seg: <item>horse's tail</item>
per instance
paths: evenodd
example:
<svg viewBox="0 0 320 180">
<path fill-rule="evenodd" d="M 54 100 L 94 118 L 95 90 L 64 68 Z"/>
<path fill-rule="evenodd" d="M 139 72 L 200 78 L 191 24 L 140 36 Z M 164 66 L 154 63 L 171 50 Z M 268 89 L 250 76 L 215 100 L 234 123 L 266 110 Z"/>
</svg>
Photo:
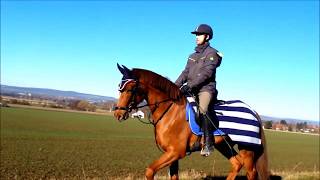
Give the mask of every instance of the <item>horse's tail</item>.
<svg viewBox="0 0 320 180">
<path fill-rule="evenodd" d="M 260 117 L 257 113 L 260 123 L 260 127 L 261 131 L 260 130 L 261 142 L 262 145 L 260 151 L 255 158 L 256 158 L 255 162 L 255 166 L 258 174 L 258 179 L 261 180 L 265 180 L 270 179 L 270 173 L 268 165 L 267 147 L 266 140 L 263 128 L 262 127 L 262 122 Z"/>
</svg>

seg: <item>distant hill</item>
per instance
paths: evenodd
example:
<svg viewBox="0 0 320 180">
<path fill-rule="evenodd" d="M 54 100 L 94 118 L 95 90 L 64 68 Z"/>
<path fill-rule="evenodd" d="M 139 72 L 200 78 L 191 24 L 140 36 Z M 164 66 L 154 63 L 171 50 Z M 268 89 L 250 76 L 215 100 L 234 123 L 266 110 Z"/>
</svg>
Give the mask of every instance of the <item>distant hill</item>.
<svg viewBox="0 0 320 180">
<path fill-rule="evenodd" d="M 279 122 L 282 120 L 284 120 L 288 123 L 293 124 L 307 122 L 307 124 L 312 125 L 319 125 L 319 121 L 305 120 L 301 119 L 287 118 L 282 118 L 267 116 L 261 115 L 261 119 L 264 121 L 268 121 Z"/>
<path fill-rule="evenodd" d="M 29 94 L 33 96 L 46 96 L 54 98 L 67 99 L 77 99 L 86 100 L 92 102 L 117 101 L 116 100 L 116 98 L 105 96 L 96 95 L 81 93 L 73 91 L 64 91 L 52 89 L 39 88 L 19 87 L 15 86 L 1 85 L 1 95 L 10 95 L 8 94 L 23 95 L 23 94 L 27 95 Z"/>
</svg>

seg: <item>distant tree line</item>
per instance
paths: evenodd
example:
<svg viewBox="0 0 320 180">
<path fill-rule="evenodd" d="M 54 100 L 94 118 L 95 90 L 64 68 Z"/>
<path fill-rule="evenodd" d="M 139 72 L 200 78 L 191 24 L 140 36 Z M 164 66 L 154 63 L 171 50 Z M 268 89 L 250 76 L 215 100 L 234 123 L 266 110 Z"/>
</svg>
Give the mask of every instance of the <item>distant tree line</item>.
<svg viewBox="0 0 320 180">
<path fill-rule="evenodd" d="M 112 101 L 102 102 L 99 103 L 95 102 L 95 103 L 84 100 L 66 99 L 58 99 L 39 97 L 32 97 L 28 98 L 24 96 L 22 100 L 20 97 L 14 97 L 6 100 L 3 100 L 2 96 L 0 96 L 1 100 L 1 104 L 13 104 L 28 105 L 44 107 L 57 108 L 65 109 L 69 109 L 83 111 L 87 111 L 94 112 L 98 109 L 107 110 L 107 111 L 111 111 L 113 107 L 114 107 L 116 102 Z"/>
<path fill-rule="evenodd" d="M 281 124 L 282 126 L 286 126 L 288 131 L 303 131 L 307 129 L 308 129 L 307 122 L 298 122 L 295 124 L 289 124 L 284 120 L 280 120 L 280 122 L 274 122 L 270 120 L 266 121 L 264 121 L 263 124 L 264 128 L 267 129 L 273 129 L 273 125 L 277 124 Z"/>
<path fill-rule="evenodd" d="M 74 100 L 70 102 L 69 105 L 70 108 L 75 110 L 86 111 L 95 112 L 97 108 L 94 104 L 89 103 L 88 101 L 82 100 Z"/>
<path fill-rule="evenodd" d="M 10 99 L 10 101 L 8 102 L 5 103 L 15 104 L 26 105 L 31 105 L 30 102 L 29 102 L 25 100 Z"/>
<path fill-rule="evenodd" d="M 297 123 L 296 125 L 296 129 L 299 130 L 303 129 L 301 130 L 303 130 L 307 128 L 307 122 L 302 122 L 304 123 L 300 122 L 302 123 Z"/>
<path fill-rule="evenodd" d="M 272 129 L 273 122 L 271 121 L 266 121 L 264 124 L 264 128 L 267 129 Z"/>
</svg>

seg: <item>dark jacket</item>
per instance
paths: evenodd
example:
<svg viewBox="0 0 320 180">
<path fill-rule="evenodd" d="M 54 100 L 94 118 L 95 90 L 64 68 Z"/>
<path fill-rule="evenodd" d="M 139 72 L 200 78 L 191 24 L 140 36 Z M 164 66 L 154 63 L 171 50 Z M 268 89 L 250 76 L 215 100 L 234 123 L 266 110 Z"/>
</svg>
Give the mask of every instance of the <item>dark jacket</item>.
<svg viewBox="0 0 320 180">
<path fill-rule="evenodd" d="M 188 86 L 191 88 L 194 93 L 205 91 L 216 94 L 217 93 L 216 86 L 216 80 L 215 82 L 216 74 L 216 68 L 219 67 L 222 60 L 222 57 L 217 50 L 211 47 L 209 43 L 205 43 L 204 45 L 197 46 L 194 53 L 189 56 L 186 67 L 185 68 L 176 81 L 175 84 L 180 87 L 187 82 Z"/>
</svg>

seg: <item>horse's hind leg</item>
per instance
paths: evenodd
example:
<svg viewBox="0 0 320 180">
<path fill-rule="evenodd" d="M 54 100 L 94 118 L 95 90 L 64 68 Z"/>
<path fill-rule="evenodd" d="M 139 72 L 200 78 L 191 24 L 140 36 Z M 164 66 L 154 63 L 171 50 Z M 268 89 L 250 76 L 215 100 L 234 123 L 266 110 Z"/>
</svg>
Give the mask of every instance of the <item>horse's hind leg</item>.
<svg viewBox="0 0 320 180">
<path fill-rule="evenodd" d="M 173 162 L 170 166 L 169 170 L 170 172 L 169 171 L 171 179 L 172 180 L 177 180 L 179 179 L 178 175 L 179 167 L 179 161 L 177 160 Z"/>
<path fill-rule="evenodd" d="M 247 172 L 247 176 L 248 180 L 256 179 L 257 175 L 257 172 L 255 168 L 254 156 L 254 152 L 252 151 L 247 150 L 243 147 L 238 145 L 239 151 L 239 155 L 233 148 L 233 144 L 230 146 L 226 143 L 222 137 L 216 136 L 215 135 L 216 141 L 216 149 L 231 162 L 231 169 L 227 177 L 227 180 L 234 180 L 239 172 L 243 166 L 246 168 Z M 232 143 L 228 137 L 225 137 L 229 144 Z"/>
<path fill-rule="evenodd" d="M 231 164 L 231 169 L 227 177 L 227 180 L 234 180 L 241 169 L 243 164 L 243 161 L 241 157 L 235 150 L 232 143 L 228 137 L 216 136 L 215 135 L 215 140 L 216 144 L 215 146 L 218 151 L 225 157 L 228 159 Z M 227 142 L 225 141 L 226 139 L 227 141 Z"/>
<path fill-rule="evenodd" d="M 256 179 L 257 176 L 257 172 L 255 168 L 254 161 L 254 152 L 252 151 L 247 150 L 243 149 L 242 148 L 239 152 L 240 155 L 243 160 L 243 164 L 245 168 L 247 171 L 247 178 L 248 180 L 252 180 Z"/>
<path fill-rule="evenodd" d="M 236 155 L 236 156 L 231 157 L 229 160 L 231 164 L 231 169 L 226 179 L 229 180 L 234 180 L 241 169 L 242 167 L 243 161 L 240 155 Z"/>
</svg>

